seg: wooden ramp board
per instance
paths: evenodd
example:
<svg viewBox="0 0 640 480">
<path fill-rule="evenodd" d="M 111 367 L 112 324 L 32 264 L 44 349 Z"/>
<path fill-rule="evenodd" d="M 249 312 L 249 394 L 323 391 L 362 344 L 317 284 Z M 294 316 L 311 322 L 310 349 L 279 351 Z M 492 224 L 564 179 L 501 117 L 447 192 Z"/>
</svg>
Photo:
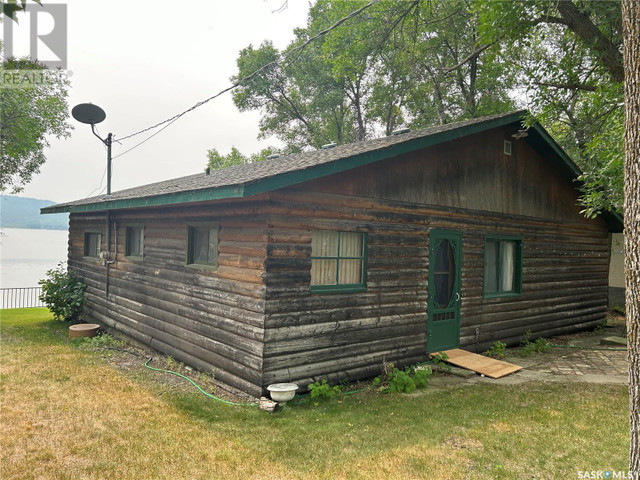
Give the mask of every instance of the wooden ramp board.
<svg viewBox="0 0 640 480">
<path fill-rule="evenodd" d="M 500 378 L 507 375 L 522 369 L 523 367 L 481 355 L 469 352 L 459 349 L 453 349 L 442 352 L 435 352 L 430 354 L 431 357 L 439 353 L 445 353 L 448 357 L 447 362 L 462 368 L 468 369 L 492 378 Z"/>
</svg>

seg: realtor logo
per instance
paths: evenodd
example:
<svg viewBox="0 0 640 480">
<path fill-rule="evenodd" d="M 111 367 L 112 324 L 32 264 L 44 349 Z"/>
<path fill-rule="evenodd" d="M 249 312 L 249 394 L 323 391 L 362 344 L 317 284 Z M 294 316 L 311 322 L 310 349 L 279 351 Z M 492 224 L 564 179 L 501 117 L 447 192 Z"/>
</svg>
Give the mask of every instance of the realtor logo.
<svg viewBox="0 0 640 480">
<path fill-rule="evenodd" d="M 41 63 L 50 68 L 59 68 L 66 69 L 67 65 L 67 4 L 47 4 L 39 5 L 29 1 L 24 9 L 16 13 L 18 23 L 8 18 L 4 18 L 2 23 L 4 28 L 3 37 L 4 58 L 14 57 L 18 58 L 28 56 L 32 60 Z"/>
</svg>

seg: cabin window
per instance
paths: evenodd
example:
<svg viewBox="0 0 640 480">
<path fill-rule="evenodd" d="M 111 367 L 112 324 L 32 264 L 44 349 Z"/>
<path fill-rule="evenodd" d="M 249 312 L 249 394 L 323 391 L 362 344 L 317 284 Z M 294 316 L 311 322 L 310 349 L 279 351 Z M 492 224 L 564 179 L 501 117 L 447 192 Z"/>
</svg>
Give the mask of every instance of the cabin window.
<svg viewBox="0 0 640 480">
<path fill-rule="evenodd" d="M 209 224 L 205 225 L 193 225 L 188 227 L 187 265 L 218 267 L 218 258 L 219 226 L 216 224 Z"/>
<path fill-rule="evenodd" d="M 101 234 L 96 232 L 85 232 L 84 237 L 84 257 L 94 257 L 98 258 L 100 256 L 100 252 Z"/>
<path fill-rule="evenodd" d="M 522 278 L 522 239 L 517 237 L 508 237 L 486 236 L 485 241 L 484 268 L 484 282 L 483 289 L 485 297 L 494 297 L 514 295 L 519 295 L 521 292 Z"/>
<path fill-rule="evenodd" d="M 367 237 L 365 233 L 326 231 L 313 231 L 312 235 L 311 272 L 311 292 L 356 291 L 366 291 L 366 251 Z"/>
<path fill-rule="evenodd" d="M 125 256 L 130 257 L 137 257 L 142 258 L 143 256 L 144 232 L 144 228 L 141 226 L 126 226 Z"/>
</svg>

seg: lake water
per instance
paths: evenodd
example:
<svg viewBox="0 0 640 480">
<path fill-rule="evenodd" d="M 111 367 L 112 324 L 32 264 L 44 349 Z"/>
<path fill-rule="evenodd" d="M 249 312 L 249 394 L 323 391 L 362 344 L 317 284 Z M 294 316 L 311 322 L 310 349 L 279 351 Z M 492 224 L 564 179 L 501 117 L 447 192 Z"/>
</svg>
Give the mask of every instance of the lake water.
<svg viewBox="0 0 640 480">
<path fill-rule="evenodd" d="M 38 286 L 38 281 L 45 277 L 47 270 L 57 267 L 58 263 L 67 259 L 68 231 L 62 230 L 28 229 L 2 228 L 0 238 L 0 288 L 30 287 Z"/>
</svg>

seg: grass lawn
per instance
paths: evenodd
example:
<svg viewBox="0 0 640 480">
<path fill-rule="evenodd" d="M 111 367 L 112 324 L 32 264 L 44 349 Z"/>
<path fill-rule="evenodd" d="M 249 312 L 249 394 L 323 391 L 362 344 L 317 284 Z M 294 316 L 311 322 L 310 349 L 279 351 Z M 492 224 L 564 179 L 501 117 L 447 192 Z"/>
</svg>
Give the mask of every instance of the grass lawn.
<svg viewBox="0 0 640 480">
<path fill-rule="evenodd" d="M 430 387 L 410 395 L 361 393 L 316 406 L 310 403 L 289 406 L 273 415 L 249 407 L 233 407 L 181 389 L 167 390 L 155 382 L 159 372 L 129 373 L 112 368 L 98 353 L 82 349 L 67 339 L 67 324 L 54 321 L 46 309 L 0 310 L 0 478 L 5 479 L 215 479 L 317 479 L 413 479 L 521 479 L 578 478 L 578 471 L 604 470 L 625 471 L 628 467 L 628 392 L 625 386 L 532 383 L 508 387 L 485 384 L 440 390 Z"/>
</svg>

